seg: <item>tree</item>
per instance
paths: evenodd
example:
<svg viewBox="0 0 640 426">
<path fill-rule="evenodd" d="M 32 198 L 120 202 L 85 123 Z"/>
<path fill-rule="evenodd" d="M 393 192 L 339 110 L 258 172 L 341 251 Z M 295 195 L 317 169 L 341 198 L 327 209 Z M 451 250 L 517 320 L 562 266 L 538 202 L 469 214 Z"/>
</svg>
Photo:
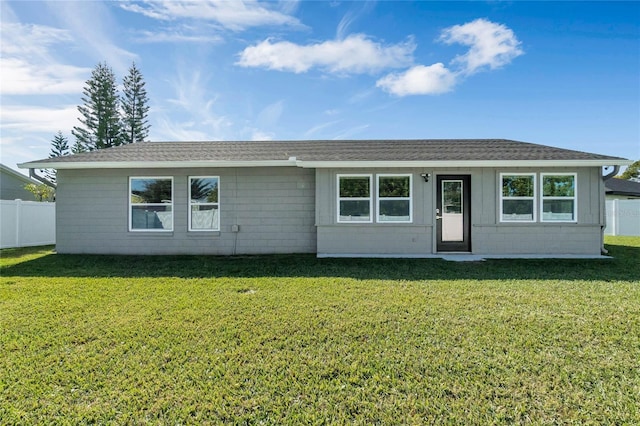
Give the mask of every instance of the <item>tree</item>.
<svg viewBox="0 0 640 426">
<path fill-rule="evenodd" d="M 85 105 L 77 106 L 81 116 L 79 120 L 82 125 L 73 127 L 72 133 L 76 138 L 76 145 L 74 145 L 74 152 L 78 152 L 82 149 L 89 151 L 121 145 L 123 143 L 119 110 L 118 105 L 119 100 L 115 75 L 110 67 L 105 63 L 99 63 L 92 72 L 91 77 L 85 84 L 82 100 Z"/>
<path fill-rule="evenodd" d="M 626 180 L 634 179 L 632 178 L 639 179 L 640 179 L 640 160 L 638 160 L 633 163 L 627 167 L 627 169 L 622 173 L 623 174 L 619 177 Z"/>
<path fill-rule="evenodd" d="M 30 192 L 36 197 L 37 201 L 52 201 L 55 195 L 55 189 L 45 184 L 27 184 L 23 187 Z"/>
<path fill-rule="evenodd" d="M 147 104 L 148 100 L 143 77 L 134 62 L 129 69 L 129 73 L 123 80 L 123 96 L 121 97 L 123 136 L 123 143 L 129 143 L 142 142 L 148 137 L 149 127 L 147 116 L 149 109 Z"/>
<path fill-rule="evenodd" d="M 64 156 L 69 154 L 68 139 L 63 135 L 61 131 L 59 131 L 54 137 L 51 143 L 52 147 L 48 158 L 54 158 Z M 44 171 L 46 176 L 51 182 L 56 183 L 56 171 L 53 169 L 48 169 Z"/>
</svg>

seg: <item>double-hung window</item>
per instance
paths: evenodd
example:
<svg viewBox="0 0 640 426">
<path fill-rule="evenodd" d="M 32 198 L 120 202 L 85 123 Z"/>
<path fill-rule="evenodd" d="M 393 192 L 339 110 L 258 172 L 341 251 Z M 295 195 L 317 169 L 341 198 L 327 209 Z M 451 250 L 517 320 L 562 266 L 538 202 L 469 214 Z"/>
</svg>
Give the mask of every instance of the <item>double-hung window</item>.
<svg viewBox="0 0 640 426">
<path fill-rule="evenodd" d="M 189 231 L 220 231 L 219 204 L 219 191 L 220 189 L 218 176 L 200 176 L 189 178 Z"/>
<path fill-rule="evenodd" d="M 500 222 L 536 222 L 536 183 L 535 174 L 531 173 L 502 173 L 500 176 Z"/>
<path fill-rule="evenodd" d="M 129 231 L 173 231 L 173 178 L 169 177 L 130 177 L 129 182 Z"/>
<path fill-rule="evenodd" d="M 412 180 L 410 174 L 402 175 L 379 174 L 377 177 L 378 190 L 377 209 L 377 222 L 412 223 L 412 213 L 411 196 Z"/>
<path fill-rule="evenodd" d="M 559 173 L 551 174 L 541 173 L 541 180 L 542 195 L 541 200 L 541 220 L 544 222 L 575 222 L 577 219 L 576 194 L 576 174 L 572 173 Z"/>
<path fill-rule="evenodd" d="M 372 223 L 372 175 L 356 174 L 352 175 L 337 175 L 338 207 L 338 223 L 351 223 L 355 222 L 364 223 Z"/>
</svg>

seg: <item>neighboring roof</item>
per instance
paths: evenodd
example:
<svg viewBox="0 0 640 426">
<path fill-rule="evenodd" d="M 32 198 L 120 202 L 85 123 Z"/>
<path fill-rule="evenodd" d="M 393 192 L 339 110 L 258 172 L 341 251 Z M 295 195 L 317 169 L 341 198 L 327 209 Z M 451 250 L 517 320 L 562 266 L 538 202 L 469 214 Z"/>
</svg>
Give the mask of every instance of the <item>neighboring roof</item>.
<svg viewBox="0 0 640 426">
<path fill-rule="evenodd" d="M 170 167 L 296 166 L 301 167 L 358 167 L 381 166 L 438 167 L 523 166 L 527 165 L 584 166 L 626 165 L 632 163 L 626 159 L 510 140 L 494 139 L 430 139 L 426 140 L 365 140 L 267 141 L 203 142 L 144 142 L 95 151 L 20 164 L 20 168 L 45 168 L 68 169 L 91 168 Z"/>
<path fill-rule="evenodd" d="M 5 164 L 0 164 L 0 171 L 9 175 L 25 183 L 26 184 L 36 184 L 36 185 L 40 184 L 39 182 L 19 172 L 14 170 L 9 167 L 4 165 Z"/>
<path fill-rule="evenodd" d="M 635 196 L 640 196 L 640 182 L 638 182 L 616 178 L 612 178 L 605 181 L 605 190 L 606 194 L 618 195 Z"/>
</svg>

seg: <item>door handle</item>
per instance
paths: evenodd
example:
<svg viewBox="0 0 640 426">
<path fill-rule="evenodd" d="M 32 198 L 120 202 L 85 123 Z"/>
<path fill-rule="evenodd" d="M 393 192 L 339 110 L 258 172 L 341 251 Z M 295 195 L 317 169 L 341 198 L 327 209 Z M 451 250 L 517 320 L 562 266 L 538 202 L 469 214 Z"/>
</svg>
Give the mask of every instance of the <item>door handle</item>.
<svg viewBox="0 0 640 426">
<path fill-rule="evenodd" d="M 442 216 L 436 216 L 436 220 L 438 220 L 442 219 Z"/>
</svg>

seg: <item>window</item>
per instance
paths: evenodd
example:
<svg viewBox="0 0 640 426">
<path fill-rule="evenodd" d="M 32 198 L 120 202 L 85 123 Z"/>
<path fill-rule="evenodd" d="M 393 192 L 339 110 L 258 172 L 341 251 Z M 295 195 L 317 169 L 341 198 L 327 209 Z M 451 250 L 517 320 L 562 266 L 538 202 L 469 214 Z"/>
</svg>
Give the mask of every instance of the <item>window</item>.
<svg viewBox="0 0 640 426">
<path fill-rule="evenodd" d="M 220 227 L 219 212 L 219 177 L 210 176 L 206 177 L 189 177 L 189 231 L 219 231 Z"/>
<path fill-rule="evenodd" d="M 570 173 L 546 174 L 542 173 L 541 176 L 542 195 L 541 200 L 541 220 L 544 222 L 575 222 L 577 219 L 576 204 L 576 175 Z"/>
<path fill-rule="evenodd" d="M 173 179 L 170 177 L 131 177 L 129 181 L 130 219 L 129 223 L 130 231 L 173 231 Z"/>
<path fill-rule="evenodd" d="M 372 180 L 372 175 L 337 175 L 338 187 L 338 222 L 353 222 L 368 223 L 372 222 L 372 198 L 371 194 Z"/>
<path fill-rule="evenodd" d="M 500 218 L 501 222 L 536 222 L 536 217 L 535 196 L 536 192 L 535 183 L 535 174 L 511 173 L 513 174 L 500 174 Z"/>
<path fill-rule="evenodd" d="M 377 222 L 410 223 L 412 220 L 412 205 L 411 194 L 412 182 L 411 175 L 388 175 L 383 174 L 377 175 L 378 183 L 378 201 Z"/>
</svg>

